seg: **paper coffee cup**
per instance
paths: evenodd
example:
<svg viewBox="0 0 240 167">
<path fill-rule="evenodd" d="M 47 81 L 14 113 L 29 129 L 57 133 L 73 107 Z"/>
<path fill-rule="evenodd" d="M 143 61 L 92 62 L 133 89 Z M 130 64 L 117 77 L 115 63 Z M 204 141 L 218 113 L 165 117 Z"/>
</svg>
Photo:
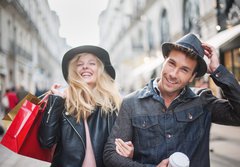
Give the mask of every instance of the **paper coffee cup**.
<svg viewBox="0 0 240 167">
<path fill-rule="evenodd" d="M 168 167 L 189 167 L 190 163 L 189 158 L 184 153 L 178 152 L 176 152 L 172 154 L 169 158 L 169 162 Z"/>
</svg>

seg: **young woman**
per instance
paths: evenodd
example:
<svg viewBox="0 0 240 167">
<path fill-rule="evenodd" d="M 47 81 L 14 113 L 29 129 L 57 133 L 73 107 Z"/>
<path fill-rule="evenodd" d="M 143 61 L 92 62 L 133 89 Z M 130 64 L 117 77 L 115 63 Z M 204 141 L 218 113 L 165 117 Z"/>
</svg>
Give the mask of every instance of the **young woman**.
<svg viewBox="0 0 240 167">
<path fill-rule="evenodd" d="M 78 167 L 82 166 L 89 167 L 103 167 L 103 150 L 115 119 L 121 102 L 121 98 L 115 82 L 115 71 L 110 61 L 109 55 L 107 51 L 97 46 L 86 45 L 70 49 L 64 56 L 62 62 L 62 67 L 63 75 L 69 86 L 62 92 L 59 88 L 62 86 L 55 84 L 50 88 L 52 93 L 49 97 L 46 109 L 39 131 L 39 140 L 43 148 L 49 148 L 56 146 L 54 156 L 51 165 L 53 167 Z"/>
</svg>

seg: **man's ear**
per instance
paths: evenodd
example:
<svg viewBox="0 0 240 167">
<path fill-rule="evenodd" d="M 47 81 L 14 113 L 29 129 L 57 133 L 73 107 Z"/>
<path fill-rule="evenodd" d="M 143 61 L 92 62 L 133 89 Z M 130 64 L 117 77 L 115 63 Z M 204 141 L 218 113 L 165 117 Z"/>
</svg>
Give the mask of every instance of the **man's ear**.
<svg viewBox="0 0 240 167">
<path fill-rule="evenodd" d="M 189 81 L 189 83 L 193 82 L 193 81 L 195 78 L 197 74 L 197 72 L 195 72 L 192 76 Z"/>
</svg>

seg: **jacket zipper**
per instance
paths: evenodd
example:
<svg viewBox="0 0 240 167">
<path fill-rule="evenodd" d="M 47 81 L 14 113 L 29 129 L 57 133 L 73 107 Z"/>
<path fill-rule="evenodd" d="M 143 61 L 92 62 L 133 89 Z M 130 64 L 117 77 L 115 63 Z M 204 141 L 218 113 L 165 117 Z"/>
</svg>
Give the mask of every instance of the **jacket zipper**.
<svg viewBox="0 0 240 167">
<path fill-rule="evenodd" d="M 55 98 L 52 105 L 50 107 L 47 113 L 48 114 L 46 122 L 47 124 L 49 121 L 49 120 L 51 113 L 53 107 L 57 98 Z"/>
<path fill-rule="evenodd" d="M 79 137 L 81 140 L 85 151 L 86 147 L 85 144 L 81 136 L 78 132 L 73 125 L 63 113 L 64 119 L 65 117 L 68 122 L 72 127 Z"/>
</svg>

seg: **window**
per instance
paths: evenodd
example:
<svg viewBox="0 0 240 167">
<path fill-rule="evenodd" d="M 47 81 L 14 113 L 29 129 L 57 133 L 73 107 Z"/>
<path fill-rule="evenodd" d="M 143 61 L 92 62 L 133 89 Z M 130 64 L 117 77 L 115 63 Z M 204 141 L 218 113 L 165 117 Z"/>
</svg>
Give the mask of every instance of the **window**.
<svg viewBox="0 0 240 167">
<path fill-rule="evenodd" d="M 190 32 L 197 33 L 195 34 L 200 34 L 200 16 L 199 5 L 199 1 L 197 0 L 186 0 L 184 1 L 183 10 L 183 29 L 185 34 L 189 33 Z"/>
<path fill-rule="evenodd" d="M 152 28 L 152 24 L 151 20 L 148 20 L 147 24 L 148 22 L 147 26 L 148 40 L 149 50 L 153 49 L 153 44 L 154 40 L 153 39 Z"/>
<path fill-rule="evenodd" d="M 161 37 L 160 40 L 161 38 L 161 43 L 165 42 L 169 42 L 170 40 L 169 25 L 169 23 L 166 9 L 164 9 L 161 14 L 160 21 L 160 33 Z"/>
<path fill-rule="evenodd" d="M 226 68 L 234 74 L 238 81 L 240 81 L 240 48 L 235 48 L 235 49 L 228 51 L 224 53 L 224 64 Z"/>
<path fill-rule="evenodd" d="M 132 41 L 132 46 L 133 50 L 142 50 L 143 48 L 143 33 L 141 29 L 139 29 L 137 33 L 138 34 L 135 34 L 132 38 L 131 43 Z"/>
</svg>

